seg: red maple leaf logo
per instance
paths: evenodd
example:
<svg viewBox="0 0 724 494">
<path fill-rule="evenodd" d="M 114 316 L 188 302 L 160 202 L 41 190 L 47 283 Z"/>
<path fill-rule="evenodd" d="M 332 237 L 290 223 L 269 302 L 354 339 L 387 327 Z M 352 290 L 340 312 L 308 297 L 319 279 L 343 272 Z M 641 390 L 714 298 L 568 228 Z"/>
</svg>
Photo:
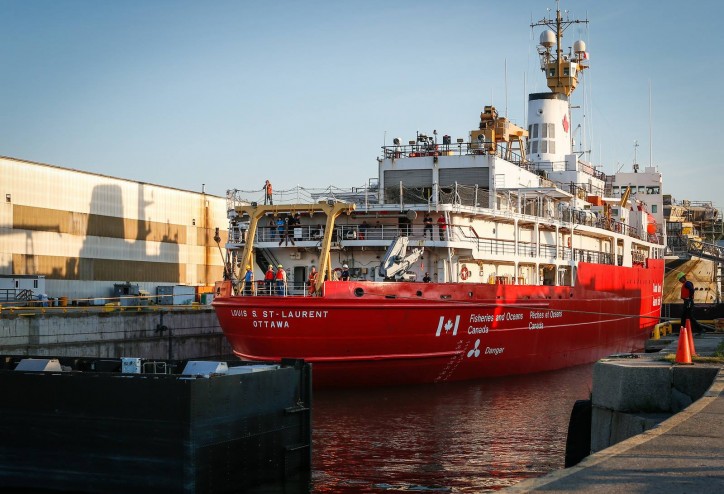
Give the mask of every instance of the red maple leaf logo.
<svg viewBox="0 0 724 494">
<path fill-rule="evenodd" d="M 569 127 L 569 121 L 568 123 L 567 115 L 564 115 L 562 123 L 564 131 L 564 132 L 568 133 Z"/>
</svg>

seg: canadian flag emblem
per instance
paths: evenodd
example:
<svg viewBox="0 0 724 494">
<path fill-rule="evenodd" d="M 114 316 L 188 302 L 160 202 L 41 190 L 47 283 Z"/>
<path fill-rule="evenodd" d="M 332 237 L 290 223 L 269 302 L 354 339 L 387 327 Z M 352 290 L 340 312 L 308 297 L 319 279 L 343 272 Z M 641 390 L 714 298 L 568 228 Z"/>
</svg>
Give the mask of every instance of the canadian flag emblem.
<svg viewBox="0 0 724 494">
<path fill-rule="evenodd" d="M 564 132 L 568 133 L 569 129 L 569 123 L 567 117 L 567 115 L 564 115 L 562 123 L 564 131 Z"/>
<path fill-rule="evenodd" d="M 445 334 L 449 334 L 450 330 L 452 330 L 452 334 L 453 336 L 457 335 L 458 328 L 460 319 L 460 315 L 457 315 L 455 319 L 454 326 L 451 319 L 446 319 L 445 315 L 440 317 L 438 327 L 436 332 L 436 336 L 440 336 L 444 328 Z"/>
</svg>

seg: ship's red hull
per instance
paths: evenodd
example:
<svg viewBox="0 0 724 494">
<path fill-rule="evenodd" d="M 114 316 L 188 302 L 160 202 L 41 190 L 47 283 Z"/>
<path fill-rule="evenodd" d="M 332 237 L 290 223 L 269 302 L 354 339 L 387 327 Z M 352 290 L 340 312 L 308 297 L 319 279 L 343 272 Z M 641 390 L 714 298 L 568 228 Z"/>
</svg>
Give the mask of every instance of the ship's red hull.
<svg viewBox="0 0 724 494">
<path fill-rule="evenodd" d="M 607 355 L 641 350 L 651 328 L 658 322 L 664 265 L 662 260 L 649 260 L 646 267 L 628 268 L 594 264 L 579 264 L 575 287 L 515 285 L 342 282 L 326 282 L 322 297 L 233 296 L 216 298 L 213 304 L 223 330 L 237 355 L 248 360 L 277 360 L 284 357 L 302 358 L 313 364 L 314 382 L 316 386 L 349 386 L 438 382 L 544 371 L 592 362 Z"/>
</svg>

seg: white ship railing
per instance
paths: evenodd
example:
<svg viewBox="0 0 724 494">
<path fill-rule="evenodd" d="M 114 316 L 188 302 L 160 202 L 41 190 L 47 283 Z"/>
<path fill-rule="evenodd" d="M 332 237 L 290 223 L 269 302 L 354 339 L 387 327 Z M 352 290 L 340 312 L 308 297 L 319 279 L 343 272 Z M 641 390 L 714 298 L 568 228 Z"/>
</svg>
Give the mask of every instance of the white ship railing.
<svg viewBox="0 0 724 494">
<path fill-rule="evenodd" d="M 507 194 L 499 193 L 493 200 L 490 191 L 476 186 L 453 184 L 449 186 L 427 187 L 408 187 L 399 185 L 385 188 L 385 204 L 378 204 L 379 189 L 375 182 L 367 186 L 345 189 L 331 186 L 323 189 L 312 189 L 301 187 L 274 192 L 273 198 L 275 205 L 316 203 L 322 200 L 344 201 L 356 204 L 359 212 L 368 212 L 378 210 L 389 210 L 393 205 L 398 206 L 400 211 L 412 209 L 425 209 L 432 212 L 435 208 L 435 201 L 433 195 L 437 190 L 437 207 L 448 205 L 459 207 L 466 206 L 478 211 L 487 211 L 512 217 L 541 218 L 576 225 L 583 225 L 603 229 L 652 243 L 661 244 L 663 239 L 658 233 L 650 234 L 620 222 L 587 211 L 568 208 L 559 208 L 541 207 L 538 203 L 530 202 L 525 205 L 525 213 L 517 211 L 517 204 L 510 202 Z M 227 207 L 231 210 L 240 205 L 247 205 L 254 202 L 263 204 L 264 194 L 261 190 L 255 191 L 246 191 L 234 189 L 227 191 Z M 301 237 L 306 240 L 314 237 L 313 227 L 307 226 Z M 508 209 L 490 210 L 491 202 L 505 204 Z M 274 236 L 270 231 L 265 236 L 270 242 Z M 383 236 L 379 239 L 393 239 L 395 236 Z M 348 238 L 345 231 L 341 239 Z M 240 239 L 236 238 L 231 242 L 238 243 Z"/>
<path fill-rule="evenodd" d="M 288 297 L 292 296 L 297 297 L 311 297 L 314 289 L 310 288 L 310 283 L 306 281 L 294 282 L 288 282 L 280 286 L 274 281 L 271 285 L 264 280 L 254 281 L 250 286 L 243 282 L 240 285 L 239 295 L 246 296 L 269 296 Z"/>
</svg>

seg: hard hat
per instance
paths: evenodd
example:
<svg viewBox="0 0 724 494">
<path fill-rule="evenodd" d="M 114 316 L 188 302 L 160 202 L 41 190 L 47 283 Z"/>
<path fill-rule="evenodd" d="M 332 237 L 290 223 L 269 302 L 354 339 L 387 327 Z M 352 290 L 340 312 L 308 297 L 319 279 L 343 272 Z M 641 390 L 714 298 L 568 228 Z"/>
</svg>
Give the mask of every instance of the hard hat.
<svg viewBox="0 0 724 494">
<path fill-rule="evenodd" d="M 268 268 L 269 269 L 273 269 L 273 265 L 269 265 Z"/>
<path fill-rule="evenodd" d="M 344 263 L 343 268 L 347 269 L 349 267 L 347 266 L 349 265 L 345 264 Z"/>
<path fill-rule="evenodd" d="M 283 267 L 281 263 L 280 265 L 279 263 L 278 268 L 282 268 Z"/>
<path fill-rule="evenodd" d="M 248 265 L 246 267 L 247 270 L 251 269 L 251 267 L 252 266 Z"/>
<path fill-rule="evenodd" d="M 681 280 L 681 279 L 686 276 L 685 275 L 683 272 L 679 272 L 677 275 L 677 280 Z"/>
</svg>

